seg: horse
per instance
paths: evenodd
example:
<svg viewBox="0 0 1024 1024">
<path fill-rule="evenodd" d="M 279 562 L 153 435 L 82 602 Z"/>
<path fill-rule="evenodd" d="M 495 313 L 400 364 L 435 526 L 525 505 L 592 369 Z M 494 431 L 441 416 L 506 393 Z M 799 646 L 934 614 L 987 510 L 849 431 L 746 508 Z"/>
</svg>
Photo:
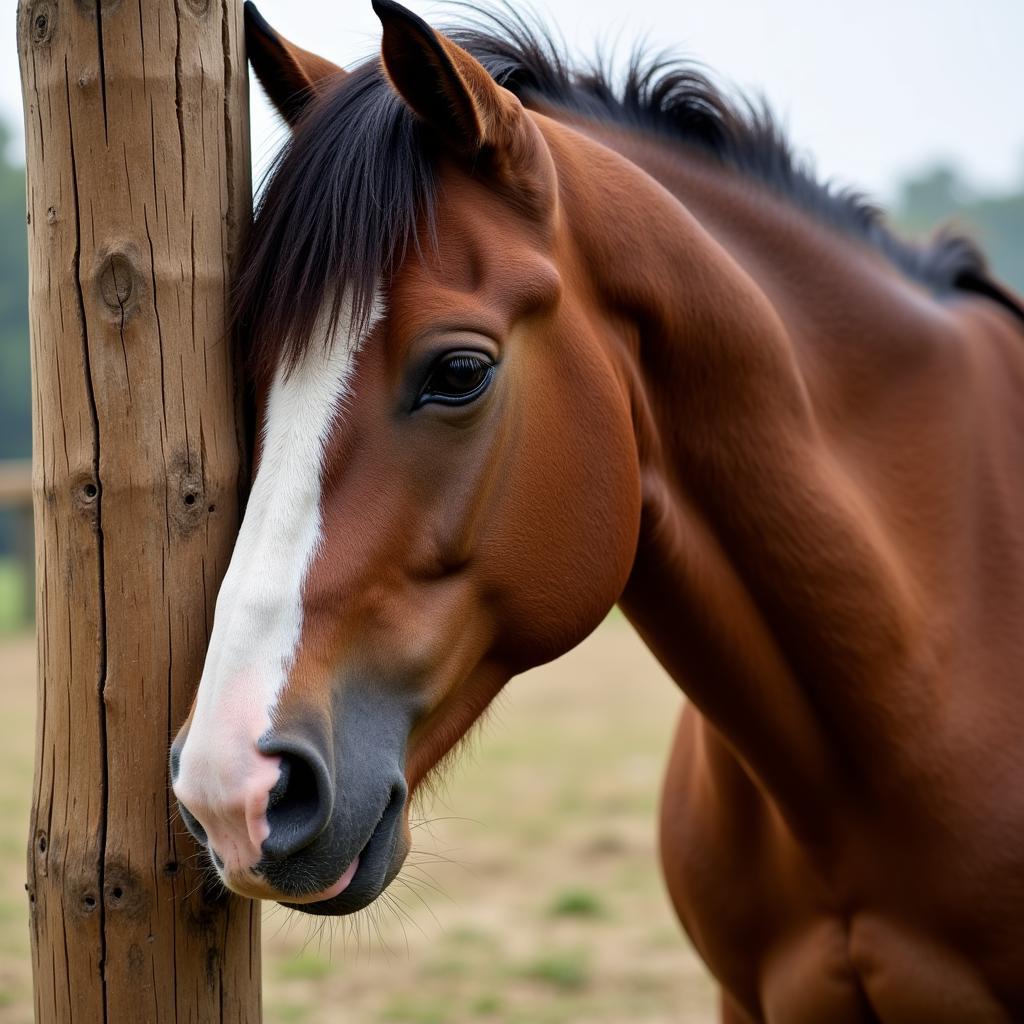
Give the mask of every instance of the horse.
<svg viewBox="0 0 1024 1024">
<path fill-rule="evenodd" d="M 348 72 L 281 37 L 247 4 L 247 52 L 263 88 L 290 128 L 239 261 L 234 324 L 249 367 L 257 426 L 253 486 L 215 609 L 210 645 L 191 712 L 171 746 L 170 775 L 182 816 L 229 890 L 320 915 L 346 915 L 372 903 L 395 877 L 410 847 L 409 802 L 513 676 L 569 651 L 617 604 L 687 697 L 667 768 L 660 810 L 660 856 L 669 894 L 684 928 L 720 986 L 723 1022 L 951 1022 L 1024 1020 L 1024 629 L 1024 308 L 971 242 L 947 230 L 926 244 L 901 240 L 865 200 L 818 184 L 762 107 L 728 99 L 687 62 L 637 56 L 620 80 L 600 66 L 575 67 L 549 35 L 509 9 L 441 33 L 392 0 L 372 0 L 383 27 L 380 57 Z"/>
</svg>

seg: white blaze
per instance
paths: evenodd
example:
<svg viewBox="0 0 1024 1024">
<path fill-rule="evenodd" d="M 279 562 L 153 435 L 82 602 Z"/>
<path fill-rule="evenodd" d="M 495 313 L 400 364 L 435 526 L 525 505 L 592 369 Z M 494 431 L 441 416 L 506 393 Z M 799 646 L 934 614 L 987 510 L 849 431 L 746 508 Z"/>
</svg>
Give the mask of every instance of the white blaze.
<svg viewBox="0 0 1024 1024">
<path fill-rule="evenodd" d="M 266 832 L 264 799 L 278 777 L 277 761 L 261 757 L 254 744 L 270 726 L 272 713 L 286 681 L 301 633 L 303 615 L 302 592 L 307 573 L 321 540 L 321 486 L 326 446 L 352 372 L 356 345 L 348 343 L 343 329 L 326 348 L 315 340 L 299 364 L 288 374 L 279 369 L 270 388 L 265 417 L 259 466 L 230 563 L 217 598 L 211 639 L 197 695 L 195 711 L 181 757 L 175 792 L 189 810 L 205 809 L 208 818 L 219 823 L 220 840 L 210 834 L 211 843 L 225 861 L 256 860 Z M 209 833 L 211 825 L 197 814 Z"/>
</svg>

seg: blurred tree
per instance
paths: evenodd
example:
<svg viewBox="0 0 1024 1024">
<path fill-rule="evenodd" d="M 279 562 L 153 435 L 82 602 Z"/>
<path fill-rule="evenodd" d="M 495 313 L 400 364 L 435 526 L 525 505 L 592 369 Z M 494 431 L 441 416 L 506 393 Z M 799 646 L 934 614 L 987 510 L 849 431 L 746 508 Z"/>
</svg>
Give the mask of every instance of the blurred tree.
<svg viewBox="0 0 1024 1024">
<path fill-rule="evenodd" d="M 986 255 L 995 274 L 1024 295 L 1024 172 L 1018 191 L 1000 195 L 980 195 L 968 184 L 954 167 L 941 162 L 902 182 L 892 215 L 895 225 L 914 235 L 928 234 L 938 224 L 949 221 L 978 241 Z"/>
<path fill-rule="evenodd" d="M 31 405 L 28 309 L 28 284 L 25 179 L 23 168 L 9 161 L 7 153 L 11 135 L 7 125 L 0 120 L 0 459 L 29 457 L 31 449 Z M 0 510 L 0 561 L 23 544 L 28 527 L 23 516 L 9 510 Z M 10 568 L 0 564 L 0 571 L 10 572 Z M 5 610 L 0 607 L 0 619 Z"/>
<path fill-rule="evenodd" d="M 29 456 L 31 446 L 28 307 L 27 302 L 28 284 L 25 187 L 24 168 L 10 163 L 7 154 L 11 131 L 5 123 L 0 122 L 0 459 Z"/>
</svg>

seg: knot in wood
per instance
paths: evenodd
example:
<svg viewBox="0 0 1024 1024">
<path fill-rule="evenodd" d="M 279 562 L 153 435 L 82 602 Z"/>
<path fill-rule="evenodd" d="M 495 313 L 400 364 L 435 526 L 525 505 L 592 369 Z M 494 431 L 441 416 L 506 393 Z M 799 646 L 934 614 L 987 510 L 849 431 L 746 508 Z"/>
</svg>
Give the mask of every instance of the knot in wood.
<svg viewBox="0 0 1024 1024">
<path fill-rule="evenodd" d="M 95 880 L 91 878 L 80 878 L 70 886 L 71 902 L 66 901 L 69 910 L 79 917 L 88 917 L 95 913 L 99 907 L 100 903 L 98 891 Z"/>
<path fill-rule="evenodd" d="M 28 32 L 33 46 L 42 46 L 48 43 L 52 37 L 56 18 L 56 9 L 54 4 L 48 0 L 38 0 L 28 8 Z"/>
<path fill-rule="evenodd" d="M 98 501 L 100 492 L 98 483 L 91 473 L 87 471 L 75 476 L 71 483 L 71 497 L 72 505 L 76 513 L 86 521 L 96 525 L 98 521 Z"/>
<path fill-rule="evenodd" d="M 140 875 L 122 862 L 116 860 L 107 862 L 105 870 L 104 891 L 105 904 L 108 911 L 117 911 L 134 920 L 143 918 L 149 910 L 150 902 L 149 893 Z"/>
<path fill-rule="evenodd" d="M 187 7 L 196 16 L 201 17 L 207 14 L 209 10 L 209 0 L 187 0 Z"/>
<path fill-rule="evenodd" d="M 171 496 L 177 499 L 172 501 L 170 515 L 181 536 L 187 536 L 199 526 L 208 510 L 205 497 L 205 485 L 198 451 L 182 453 L 171 463 L 169 485 Z"/>
<path fill-rule="evenodd" d="M 123 316 L 136 305 L 137 281 L 138 275 L 129 257 L 123 253 L 110 253 L 102 262 L 99 277 L 101 295 L 104 302 L 111 311 Z"/>
</svg>

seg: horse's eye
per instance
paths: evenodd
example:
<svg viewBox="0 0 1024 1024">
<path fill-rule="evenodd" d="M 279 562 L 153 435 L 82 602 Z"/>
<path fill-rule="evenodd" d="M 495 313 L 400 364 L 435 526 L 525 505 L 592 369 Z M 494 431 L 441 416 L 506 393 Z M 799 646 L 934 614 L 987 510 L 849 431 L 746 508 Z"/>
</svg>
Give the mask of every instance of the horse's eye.
<svg viewBox="0 0 1024 1024">
<path fill-rule="evenodd" d="M 484 354 L 472 352 L 448 353 L 432 365 L 417 399 L 416 408 L 430 402 L 452 405 L 461 405 L 473 401 L 485 391 L 493 375 L 494 365 Z"/>
</svg>

